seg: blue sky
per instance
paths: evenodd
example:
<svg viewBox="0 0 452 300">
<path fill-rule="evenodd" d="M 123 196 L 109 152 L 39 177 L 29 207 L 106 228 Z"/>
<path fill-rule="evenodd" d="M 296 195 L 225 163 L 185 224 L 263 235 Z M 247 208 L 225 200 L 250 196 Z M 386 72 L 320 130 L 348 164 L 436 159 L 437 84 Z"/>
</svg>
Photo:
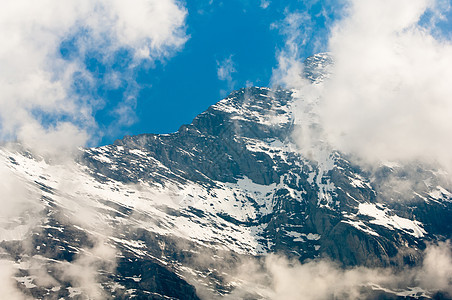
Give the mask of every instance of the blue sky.
<svg viewBox="0 0 452 300">
<path fill-rule="evenodd" d="M 182 124 L 190 123 L 193 118 L 233 90 L 249 85 L 269 86 L 271 82 L 272 70 L 277 67 L 277 52 L 284 48 L 286 37 L 283 32 L 285 18 L 292 13 L 304 14 L 305 18 L 299 29 L 310 35 L 301 47 L 300 56 L 306 57 L 320 51 L 325 51 L 328 32 L 328 27 L 340 13 L 340 4 L 332 2 L 328 7 L 318 1 L 278 1 L 240 0 L 214 1 L 188 0 L 184 4 L 187 10 L 186 29 L 188 40 L 181 49 L 162 61 L 158 60 L 152 65 L 137 66 L 133 74 L 139 89 L 133 109 L 137 115 L 133 123 L 119 128 L 113 126 L 117 117 L 112 111 L 117 103 L 123 101 L 124 91 L 128 88 L 126 84 L 116 89 L 99 86 L 97 93 L 108 102 L 95 116 L 101 130 L 107 132 L 99 144 L 110 143 L 126 134 L 155 133 L 167 133 L 176 131 Z M 96 76 L 101 76 L 103 65 L 93 58 L 87 58 L 87 64 Z M 121 72 L 126 72 L 128 59 L 127 51 L 117 56 L 117 69 Z M 229 61 L 229 78 L 219 78 L 217 70 Z"/>
<path fill-rule="evenodd" d="M 172 133 L 235 89 L 251 85 L 268 86 L 273 85 L 272 76 L 290 74 L 283 68 L 278 68 L 279 57 L 289 57 L 292 65 L 315 53 L 326 51 L 331 45 L 332 36 L 346 36 L 352 43 L 335 43 L 338 49 L 353 50 L 354 46 L 370 35 L 388 33 L 381 41 L 391 41 L 390 34 L 399 34 L 398 44 L 411 32 L 420 32 L 426 27 L 425 42 L 432 38 L 444 44 L 434 46 L 441 50 L 450 46 L 452 27 L 451 0 L 324 0 L 226 0 L 135 0 L 131 3 L 119 0 L 83 0 L 49 1 L 44 5 L 26 0 L 7 0 L 1 12 L 0 41 L 3 46 L 0 56 L 0 141 L 17 140 L 32 146 L 44 144 L 43 148 L 52 150 L 57 142 L 63 150 L 83 145 L 92 146 L 108 144 L 127 134 Z M 389 51 L 393 48 L 392 42 L 374 45 Z M 345 12 L 349 4 L 357 10 L 347 16 Z M 431 48 L 432 56 L 449 57 Z M 335 26 L 345 28 L 345 32 L 331 32 Z M 408 53 L 418 60 L 423 58 L 421 53 Z M 347 27 L 347 22 L 355 22 L 354 31 Z M 399 27 L 399 21 L 412 28 Z"/>
</svg>

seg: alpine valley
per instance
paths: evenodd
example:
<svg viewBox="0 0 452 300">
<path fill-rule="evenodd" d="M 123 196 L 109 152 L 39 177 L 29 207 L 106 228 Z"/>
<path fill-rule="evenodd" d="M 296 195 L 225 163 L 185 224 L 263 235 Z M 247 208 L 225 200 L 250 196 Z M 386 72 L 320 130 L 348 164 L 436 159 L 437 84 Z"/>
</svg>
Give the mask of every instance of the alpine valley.
<svg viewBox="0 0 452 300">
<path fill-rule="evenodd" d="M 438 167 L 419 163 L 382 162 L 377 166 L 366 166 L 353 157 L 335 150 L 320 142 L 306 151 L 296 139 L 298 129 L 315 125 L 313 119 L 296 117 L 295 112 L 300 104 L 300 92 L 276 88 L 249 87 L 235 91 L 199 115 L 189 124 L 170 134 L 146 134 L 127 136 L 111 145 L 93 148 L 81 148 L 73 155 L 42 156 L 17 142 L 0 147 L 1 172 L 7 191 L 0 196 L 9 197 L 1 221 L 0 235 L 1 281 L 11 281 L 13 297 L 42 299 L 297 299 L 282 297 L 275 282 L 278 277 L 274 264 L 283 265 L 293 271 L 307 265 L 317 268 L 323 263 L 327 266 L 324 272 L 336 272 L 341 275 L 367 270 L 403 279 L 386 282 L 377 276 L 361 282 L 352 289 L 331 288 L 326 296 L 312 295 L 312 299 L 362 299 L 451 298 L 450 289 L 423 284 L 421 273 L 429 249 L 440 245 L 450 248 L 448 241 L 452 236 L 452 186 L 449 174 Z M 312 85 L 322 84 L 332 60 L 327 54 L 319 54 L 305 60 L 305 75 Z M 292 276 L 291 282 L 296 282 L 298 276 Z"/>
</svg>

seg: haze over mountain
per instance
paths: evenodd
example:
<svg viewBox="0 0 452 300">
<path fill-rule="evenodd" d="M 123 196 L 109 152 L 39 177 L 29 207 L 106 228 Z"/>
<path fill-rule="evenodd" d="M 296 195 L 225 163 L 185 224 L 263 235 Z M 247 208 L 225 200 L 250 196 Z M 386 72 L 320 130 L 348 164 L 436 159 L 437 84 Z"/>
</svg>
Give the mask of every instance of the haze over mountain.
<svg viewBox="0 0 452 300">
<path fill-rule="evenodd" d="M 118 1 L 90 0 L 46 1 L 45 5 L 18 0 L 7 0 L 0 14 L 0 66 L 0 289 L 2 297 L 12 299 L 392 299 L 452 299 L 452 180 L 451 138 L 452 134 L 452 48 L 448 17 L 452 10 L 449 1 L 399 0 L 304 1 L 281 5 L 274 1 L 182 2 L 175 0 L 140 0 L 131 4 Z M 125 130 L 137 133 L 135 125 L 140 115 L 144 123 L 150 109 L 161 114 L 157 100 L 185 113 L 180 101 L 195 105 L 213 104 L 175 132 L 164 134 L 142 133 L 123 136 Z M 200 18 L 216 18 L 221 11 L 224 15 L 202 31 L 206 40 L 198 39 Z M 231 8 L 240 7 L 240 18 L 229 18 Z M 191 66 L 175 77 L 173 60 L 179 68 Z M 167 70 L 170 84 L 158 86 Z M 250 36 L 245 23 L 261 30 Z M 155 87 L 164 97 L 148 98 Z M 212 96 L 212 91 L 224 98 L 217 102 Z M 119 137 L 115 142 L 100 144 L 114 136 Z M 227 43 L 231 36 L 244 43 Z"/>
<path fill-rule="evenodd" d="M 353 157 L 335 150 L 324 143 L 313 145 L 306 153 L 296 142 L 300 128 L 314 126 L 315 117 L 298 120 L 294 114 L 301 101 L 289 90 L 252 87 L 235 91 L 172 134 L 127 136 L 111 145 L 80 149 L 74 161 L 39 156 L 20 144 L 5 145 L 1 150 L 2 172 L 8 181 L 2 190 L 2 196 L 18 199 L 3 210 L 1 242 L 5 286 L 17 297 L 52 298 L 83 298 L 138 297 L 156 299 L 171 297 L 181 299 L 243 298 L 258 299 L 307 298 L 346 298 L 449 297 L 451 291 L 448 277 L 452 266 L 450 256 L 452 192 L 448 173 L 438 166 L 415 162 L 407 164 L 388 162 L 367 169 Z M 305 75 L 315 84 L 320 84 L 332 59 L 327 54 L 319 54 L 306 60 Z"/>
</svg>

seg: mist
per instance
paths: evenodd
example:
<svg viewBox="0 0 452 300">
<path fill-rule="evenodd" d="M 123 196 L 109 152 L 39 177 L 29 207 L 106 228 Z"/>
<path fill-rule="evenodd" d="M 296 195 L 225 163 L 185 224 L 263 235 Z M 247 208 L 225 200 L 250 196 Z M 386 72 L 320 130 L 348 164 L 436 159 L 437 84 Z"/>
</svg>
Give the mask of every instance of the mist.
<svg viewBox="0 0 452 300">
<path fill-rule="evenodd" d="M 4 3 L 1 13 L 0 40 L 3 46 L 0 56 L 1 69 L 0 74 L 0 139 L 4 141 L 17 140 L 42 154 L 54 150 L 53 154 L 73 149 L 93 139 L 98 139 L 107 132 L 99 133 L 94 116 L 96 111 L 108 103 L 108 99 L 100 99 L 93 91 L 98 85 L 115 86 L 127 83 L 130 87 L 119 104 L 111 109 L 113 114 L 117 119 L 116 126 L 130 125 L 135 118 L 133 110 L 126 108 L 134 104 L 138 87 L 134 84 L 135 68 L 138 64 L 145 63 L 151 64 L 156 61 L 166 59 L 182 47 L 187 39 L 184 28 L 186 11 L 176 0 L 154 1 L 145 0 L 135 1 L 133 5 L 127 5 L 120 1 L 68 1 L 64 3 L 49 1 L 34 3 L 27 1 L 8 1 Z M 102 62 L 106 67 L 106 82 L 101 82 L 89 71 L 85 61 L 90 54 L 102 57 Z M 133 58 L 126 70 L 122 74 L 110 68 L 119 51 L 128 51 Z M 64 51 L 71 53 L 65 57 Z"/>
<path fill-rule="evenodd" d="M 449 150 L 452 131 L 452 87 L 449 82 L 452 77 L 452 41 L 435 38 L 430 29 L 419 25 L 420 17 L 435 4 L 428 1 L 353 1 L 346 18 L 334 27 L 330 40 L 330 47 L 335 63 L 331 80 L 326 81 L 320 109 L 322 121 L 328 139 L 334 147 L 349 152 L 355 153 L 371 161 L 398 161 L 421 160 L 437 162 L 451 171 L 452 157 Z"/>
<path fill-rule="evenodd" d="M 299 107 L 294 111 L 301 123 L 308 122 L 319 125 L 321 132 L 311 130 L 315 126 L 301 125 L 307 127 L 296 135 L 302 147 L 323 140 L 333 148 L 354 155 L 371 164 L 387 161 L 409 162 L 420 161 L 439 164 L 450 172 L 452 168 L 452 156 L 450 151 L 452 130 L 452 87 L 449 82 L 452 77 L 452 41 L 446 37 L 439 35 L 436 25 L 450 9 L 450 5 L 442 1 L 417 0 L 413 1 L 352 1 L 347 1 L 342 18 L 332 26 L 328 42 L 328 52 L 334 61 L 328 79 L 314 85 L 302 78 L 300 64 L 301 53 L 284 52 L 279 55 L 280 63 L 273 80 L 295 90 L 300 99 Z M 289 36 L 287 49 L 293 49 L 297 47 Z M 292 36 L 301 28 L 290 30 Z M 312 114 L 315 120 L 308 119 Z"/>
<path fill-rule="evenodd" d="M 295 101 L 293 108 L 296 126 L 293 136 L 299 146 L 301 154 L 315 161 L 321 162 L 323 154 L 337 149 L 368 170 L 375 170 L 384 163 L 394 162 L 400 165 L 421 165 L 430 167 L 442 174 L 451 174 L 452 168 L 451 136 L 452 132 L 452 39 L 440 34 L 437 25 L 451 9 L 451 2 L 422 0 L 406 1 L 349 0 L 345 3 L 342 16 L 331 28 L 326 47 L 334 64 L 322 67 L 325 74 L 324 79 L 313 82 L 305 77 L 303 60 L 311 53 L 302 53 L 303 43 L 295 38 L 304 31 L 310 31 L 309 23 L 301 23 L 294 27 L 289 24 L 280 32 L 287 37 L 285 47 L 277 53 L 278 66 L 274 71 L 272 81 L 274 85 L 282 85 L 292 90 Z M 330 261 L 320 260 L 301 264 L 279 257 L 269 257 L 266 261 L 266 272 L 271 275 L 271 299 L 365 299 L 362 287 L 373 283 L 377 289 L 396 291 L 401 288 L 418 287 L 425 291 L 441 290 L 450 294 L 452 284 L 451 261 L 452 257 L 450 242 L 427 246 L 422 266 L 403 270 L 358 268 L 342 269 Z M 412 199 L 412 193 L 419 188 L 425 188 L 428 178 L 419 178 L 419 175 L 406 173 L 404 178 L 388 178 L 381 187 L 385 200 L 398 201 Z"/>
<path fill-rule="evenodd" d="M 190 268 L 197 270 L 205 270 L 214 271 L 216 280 L 220 279 L 223 285 L 228 287 L 230 291 L 221 295 L 209 288 L 205 281 L 207 277 L 194 278 L 187 274 L 188 281 L 196 287 L 199 298 L 204 299 L 303 299 L 309 300 L 320 299 L 373 299 L 386 298 L 392 296 L 397 297 L 422 296 L 428 298 L 438 295 L 447 296 L 452 294 L 452 255 L 450 242 L 442 242 L 435 244 L 428 244 L 423 253 L 423 261 L 419 266 L 400 269 L 390 268 L 371 268 L 359 266 L 345 268 L 326 258 L 318 258 L 301 262 L 296 259 L 290 259 L 280 254 L 271 254 L 258 258 L 207 249 L 198 253 L 189 264 Z"/>
<path fill-rule="evenodd" d="M 228 279 L 241 283 L 226 299 L 246 298 L 254 293 L 265 299 L 364 299 L 378 291 L 400 296 L 415 296 L 417 292 L 429 298 L 439 291 L 452 293 L 452 253 L 450 249 L 450 243 L 440 243 L 435 245 L 431 244 L 425 250 L 423 263 L 420 267 L 397 270 L 389 268 L 369 268 L 363 267 L 343 268 L 328 259 L 317 259 L 301 263 L 296 260 L 291 260 L 279 255 L 272 254 L 265 257 L 262 261 L 254 260 L 243 260 L 238 268 L 231 272 L 232 276 Z"/>
<path fill-rule="evenodd" d="M 99 85 L 83 61 L 92 52 L 102 57 L 106 66 L 110 65 L 115 54 L 125 49 L 133 55 L 132 63 L 124 75 L 109 70 L 106 76 L 112 88 L 126 82 L 131 85 L 123 100 L 113 109 L 117 127 L 128 126 L 135 121 L 134 109 L 139 88 L 135 84 L 135 67 L 141 63 L 152 64 L 169 58 L 183 47 L 188 38 L 185 32 L 186 9 L 176 0 L 137 1 L 132 5 L 119 1 L 46 1 L 34 4 L 26 1 L 8 1 L 0 13 L 0 40 L 4 46 L 0 54 L 0 140 L 5 141 L 18 141 L 24 148 L 10 151 L 29 151 L 36 160 L 44 165 L 43 174 L 51 169 L 53 174 L 59 174 L 58 187 L 62 214 L 61 221 L 90 231 L 93 245 L 82 248 L 73 261 L 62 263 L 55 267 L 60 276 L 91 298 L 101 299 L 107 296 L 98 279 L 98 269 L 114 270 L 117 253 L 108 243 L 111 226 L 99 218 L 95 206 L 90 204 L 90 200 L 74 197 L 83 187 L 83 182 L 74 182 L 72 172 L 80 171 L 75 161 L 79 148 L 102 136 L 95 119 L 96 111 L 108 104 L 108 100 L 75 92 L 74 85 L 81 82 L 89 89 Z M 332 28 L 328 44 L 334 62 L 330 76 L 321 83 L 313 84 L 300 76 L 303 72 L 299 43 L 305 43 L 306 37 L 296 32 L 307 16 L 301 14 L 289 14 L 286 20 L 288 24 L 286 49 L 278 54 L 279 67 L 275 72 L 275 80 L 293 89 L 298 100 L 294 111 L 299 127 L 295 133 L 301 151 L 314 159 L 331 148 L 354 155 L 371 164 L 387 161 L 424 161 L 438 164 L 452 171 L 451 139 L 452 133 L 452 42 L 435 34 L 435 19 L 443 17 L 438 11 L 438 3 L 426 0 L 378 1 L 350 0 L 342 18 Z M 450 244 L 428 245 L 422 266 L 404 271 L 361 268 L 342 269 L 333 262 L 320 259 L 302 263 L 272 254 L 261 261 L 244 260 L 236 270 L 230 270 L 231 280 L 239 280 L 244 288 L 237 288 L 228 296 L 232 299 L 246 296 L 250 291 L 272 299 L 328 299 L 332 297 L 355 299 L 365 297 L 363 286 L 397 291 L 415 286 L 422 288 L 427 294 L 439 290 L 451 293 L 452 262 Z M 0 203 L 4 209 L 0 214 L 2 239 L 8 241 L 21 239 L 45 221 L 42 193 L 36 186 L 24 184 L 29 180 L 4 167 L 10 162 L 1 161 L 0 168 Z M 1 291 L 13 298 L 24 298 L 13 278 L 18 268 L 9 260 L 0 260 Z M 31 257 L 29 262 L 38 278 L 34 283 L 44 286 L 54 284 L 56 279 L 41 270 L 41 257 Z M 231 56 L 218 64 L 218 78 L 233 87 L 234 63 Z M 73 56 L 63 58 L 60 45 L 70 39 L 77 50 Z M 420 22 L 426 12 L 434 12 L 429 23 Z M 262 1 L 262 6 L 268 7 L 268 2 Z"/>
<path fill-rule="evenodd" d="M 0 33 L 1 50 L 0 57 L 0 142 L 6 154 L 1 156 L 0 167 L 0 203 L 4 209 L 0 215 L 0 237 L 3 242 L 19 242 L 29 268 L 30 276 L 35 276 L 34 283 L 44 287 L 57 283 L 55 274 L 92 299 L 102 299 L 106 297 L 98 279 L 98 269 L 111 270 L 115 267 L 116 250 L 108 245 L 109 224 L 99 219 L 96 205 L 89 202 L 93 199 L 78 199 L 72 195 L 84 187 L 81 182 L 74 182 L 74 172 L 81 172 L 75 160 L 79 154 L 79 148 L 97 141 L 110 130 L 117 130 L 134 122 L 136 118 L 133 109 L 139 89 L 135 81 L 137 65 L 145 64 L 151 67 L 157 61 L 164 61 L 182 48 L 188 38 L 185 32 L 186 8 L 176 0 L 138 0 L 132 4 L 119 1 L 43 1 L 37 2 L 8 0 L 2 3 Z M 33 250 L 29 239 L 32 234 L 38 234 L 47 220 L 44 193 L 38 186 L 31 183 L 28 172 L 18 171 L 22 166 L 6 157 L 18 152 L 33 161 L 33 165 L 41 174 L 40 183 L 48 179 L 47 172 L 59 175 L 56 181 L 59 194 L 52 195 L 58 206 L 57 220 L 67 226 L 78 226 L 90 232 L 91 241 L 75 256 L 73 261 L 57 262 L 52 276 L 48 271 L 45 259 L 38 255 L 26 257 Z M 115 120 L 113 127 L 101 133 L 95 118 L 96 112 L 110 103 L 93 92 L 100 84 L 113 89 L 125 84 L 129 86 L 122 100 L 110 109 Z M 1 264 L 1 288 L 3 295 L 18 299 L 28 298 L 17 288 L 16 275 L 18 268 L 15 258 L 3 254 Z M 93 75 L 86 64 L 86 58 L 91 55 L 100 56 L 102 64 L 106 66 L 105 82 Z M 130 63 L 122 74 L 112 69 L 112 64 L 120 51 L 126 51 L 131 57 Z"/>
</svg>

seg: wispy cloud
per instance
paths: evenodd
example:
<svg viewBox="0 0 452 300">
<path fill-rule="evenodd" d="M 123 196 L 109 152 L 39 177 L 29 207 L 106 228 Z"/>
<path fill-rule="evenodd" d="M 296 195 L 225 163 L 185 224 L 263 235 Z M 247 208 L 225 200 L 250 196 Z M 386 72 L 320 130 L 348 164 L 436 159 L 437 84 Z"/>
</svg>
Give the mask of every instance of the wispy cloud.
<svg viewBox="0 0 452 300">
<path fill-rule="evenodd" d="M 419 21 L 424 14 L 434 7 L 432 1 L 418 0 L 414 1 L 368 1 L 364 2 L 352 1 L 347 17 L 334 28 L 330 43 L 330 48 L 335 60 L 334 73 L 331 80 L 326 82 L 321 109 L 324 127 L 329 139 L 335 146 L 348 152 L 352 152 L 371 160 L 411 160 L 418 159 L 438 161 L 452 170 L 452 157 L 448 149 L 452 146 L 447 136 L 452 136 L 452 123 L 450 117 L 452 113 L 452 87 L 449 83 L 452 73 L 452 44 L 450 40 L 438 39 L 433 36 L 431 30 L 420 25 Z"/>
<path fill-rule="evenodd" d="M 452 41 L 438 31 L 437 24 L 447 16 L 450 6 L 441 1 L 416 0 L 411 1 L 349 0 L 343 17 L 333 25 L 328 41 L 328 48 L 334 61 L 330 77 L 322 83 L 312 84 L 303 77 L 303 55 L 299 54 L 305 40 L 297 38 L 298 30 L 289 19 L 285 21 L 285 29 L 280 32 L 286 36 L 286 46 L 278 55 L 279 66 L 274 72 L 273 82 L 293 89 L 297 102 L 294 109 L 298 127 L 294 134 L 304 154 L 329 151 L 333 148 L 353 155 L 366 164 L 377 165 L 384 161 L 439 163 L 443 167 L 452 172 L 451 140 L 447 137 L 452 136 L 452 87 L 449 82 L 452 77 Z M 275 287 L 277 293 L 283 293 L 281 297 L 290 297 L 291 288 L 298 285 L 283 285 L 290 278 L 302 278 L 305 274 L 319 274 L 317 291 L 323 291 L 327 294 L 305 296 L 317 299 L 326 298 L 333 292 L 327 290 L 333 285 L 324 274 L 334 274 L 335 291 L 350 291 L 356 294 L 342 295 L 338 297 L 361 298 L 355 287 L 366 282 L 379 281 L 378 285 L 390 287 L 391 282 L 407 286 L 418 286 L 429 290 L 441 289 L 450 293 L 450 284 L 444 282 L 451 279 L 450 243 L 427 247 L 422 267 L 398 273 L 388 269 L 352 269 L 344 272 L 327 263 L 310 263 L 288 270 L 279 262 L 270 271 L 282 268 L 280 284 Z M 403 191 L 402 187 L 411 190 L 417 179 L 406 173 L 406 182 L 389 182 L 384 192 Z M 297 295 L 304 291 L 296 291 L 292 294 Z"/>
<path fill-rule="evenodd" d="M 208 252 L 198 254 L 195 265 L 203 266 L 208 265 L 224 271 L 224 282 L 234 282 L 235 288 L 223 299 L 240 299 L 254 296 L 263 299 L 355 299 L 366 299 L 372 296 L 377 298 L 378 292 L 385 292 L 388 297 L 424 295 L 427 297 L 439 292 L 452 294 L 452 290 L 449 283 L 452 276 L 451 244 L 447 242 L 442 242 L 437 244 L 429 244 L 425 250 L 423 262 L 419 266 L 397 270 L 390 268 L 372 268 L 361 266 L 345 268 L 326 258 L 320 258 L 306 261 L 302 263 L 295 259 L 291 259 L 275 254 L 270 254 L 260 259 L 243 257 L 213 261 Z M 204 299 L 216 299 L 215 295 L 198 284 L 197 288 Z M 235 263 L 224 264 L 225 261 L 235 261 Z"/>
<path fill-rule="evenodd" d="M 5 0 L 0 11 L 0 67 L 0 141 L 17 140 L 38 160 L 45 158 L 51 164 L 41 163 L 49 169 L 55 168 L 61 182 L 58 188 L 62 195 L 67 195 L 84 185 L 74 179 L 78 167 L 73 160 L 77 148 L 86 144 L 89 140 L 100 136 L 95 119 L 96 110 L 108 103 L 108 99 L 101 99 L 95 92 L 98 85 L 110 80 L 111 88 L 128 85 L 123 99 L 113 110 L 118 124 L 128 125 L 133 120 L 138 88 L 135 81 L 135 68 L 144 64 L 150 66 L 157 60 L 166 60 L 183 46 L 188 37 L 185 33 L 186 10 L 177 0 L 138 0 L 133 2 L 96 0 L 42 1 L 38 2 Z M 114 267 L 116 252 L 107 244 L 103 234 L 108 234 L 110 226 L 97 219 L 96 209 L 90 205 L 89 200 L 63 196 L 61 210 L 74 217 L 69 221 L 63 218 L 59 221 L 65 224 L 69 222 L 98 233 L 93 235 L 93 247 L 85 247 L 73 261 L 64 263 L 60 273 L 72 286 L 81 287 L 91 298 L 105 298 L 97 279 L 97 270 Z M 18 232 L 25 236 L 46 222 L 41 191 L 18 172 L 7 168 L 7 159 L 0 161 L 0 204 L 4 209 L 0 215 L 0 232 L 4 241 L 22 239 Z M 10 262 L 0 260 L 2 281 L 0 285 L 2 291 L 14 298 L 24 298 L 17 290 L 17 284 L 11 277 L 16 271 Z M 92 57 L 106 70 L 102 77 L 92 71 L 87 63 Z M 122 68 L 115 70 L 115 62 L 124 55 L 128 58 Z M 47 274 L 47 279 L 38 274 L 36 283 L 53 281 L 52 275 Z M 36 257 L 29 257 L 30 262 L 42 267 L 42 262 Z M 96 227 L 90 224 L 97 220 Z M 24 242 L 23 247 L 31 247 Z"/>
<path fill-rule="evenodd" d="M 289 87 L 299 89 L 302 102 L 314 105 L 324 135 L 319 136 L 318 131 L 314 138 L 327 140 L 333 147 L 342 151 L 355 154 L 368 161 L 395 160 L 407 161 L 420 159 L 430 161 L 437 161 L 452 170 L 452 157 L 449 150 L 452 145 L 447 137 L 452 135 L 452 124 L 450 117 L 452 113 L 452 88 L 448 81 L 452 76 L 452 42 L 443 36 L 438 36 L 435 32 L 435 24 L 441 19 L 445 19 L 445 11 L 438 13 L 438 7 L 444 7 L 443 1 L 418 0 L 414 1 L 360 1 L 350 0 L 343 18 L 334 24 L 328 43 L 330 52 L 335 62 L 330 79 L 325 81 L 323 85 L 313 87 L 303 81 L 301 60 L 294 53 L 303 41 L 294 39 L 291 35 L 287 35 L 287 49 L 296 49 L 291 51 L 284 50 L 279 57 L 280 67 L 275 73 L 275 81 L 280 80 Z"/>
<path fill-rule="evenodd" d="M 222 81 L 226 81 L 227 83 L 228 90 L 227 91 L 221 90 L 222 96 L 225 96 L 227 92 L 229 92 L 233 90 L 235 86 L 236 82 L 233 79 L 233 73 L 236 73 L 237 71 L 235 67 L 235 64 L 233 60 L 233 55 L 230 55 L 230 56 L 226 58 L 221 61 L 217 61 L 217 73 L 218 79 Z"/>
<path fill-rule="evenodd" d="M 271 3 L 269 0 L 261 0 L 260 5 L 261 8 L 263 9 L 267 9 Z"/>
<path fill-rule="evenodd" d="M 3 5 L 1 12 L 0 40 L 3 47 L 0 53 L 0 133 L 2 139 L 17 138 L 26 143 L 34 145 L 38 140 L 28 143 L 30 138 L 45 135 L 62 136 L 67 129 L 71 134 L 78 133 L 72 144 L 82 145 L 90 136 L 86 133 L 96 127 L 93 115 L 101 100 L 95 97 L 83 96 L 74 92 L 74 83 L 81 80 L 85 83 L 85 88 L 96 84 L 97 78 L 90 73 L 85 64 L 85 58 L 93 53 L 102 58 L 102 63 L 111 64 L 119 50 L 128 51 L 132 56 L 128 69 L 132 68 L 142 61 L 151 61 L 164 59 L 182 46 L 187 38 L 185 34 L 185 21 L 186 11 L 178 2 L 171 0 L 160 1 L 150 0 L 138 0 L 132 4 L 121 1 L 67 1 L 63 3 L 56 1 L 45 1 L 45 3 L 31 3 L 27 1 L 7 1 Z M 72 40 L 72 55 L 64 58 L 60 52 L 60 46 L 68 39 Z M 130 80 L 130 73 L 116 75 L 116 80 Z M 56 146 L 65 144 L 69 141 L 58 138 L 53 140 Z"/>
<path fill-rule="evenodd" d="M 275 85 L 283 85 L 291 87 L 295 87 L 300 79 L 300 74 L 302 74 L 303 63 L 302 59 L 307 56 L 306 48 L 307 44 L 314 45 L 314 48 L 321 48 L 320 45 L 322 44 L 320 36 L 315 31 L 317 27 L 313 19 L 308 12 L 301 12 L 297 11 L 293 12 L 286 11 L 286 17 L 281 21 L 272 23 L 271 28 L 278 31 L 285 39 L 285 43 L 283 47 L 277 51 L 276 55 L 278 64 L 276 68 L 273 70 L 272 83 Z"/>
</svg>

